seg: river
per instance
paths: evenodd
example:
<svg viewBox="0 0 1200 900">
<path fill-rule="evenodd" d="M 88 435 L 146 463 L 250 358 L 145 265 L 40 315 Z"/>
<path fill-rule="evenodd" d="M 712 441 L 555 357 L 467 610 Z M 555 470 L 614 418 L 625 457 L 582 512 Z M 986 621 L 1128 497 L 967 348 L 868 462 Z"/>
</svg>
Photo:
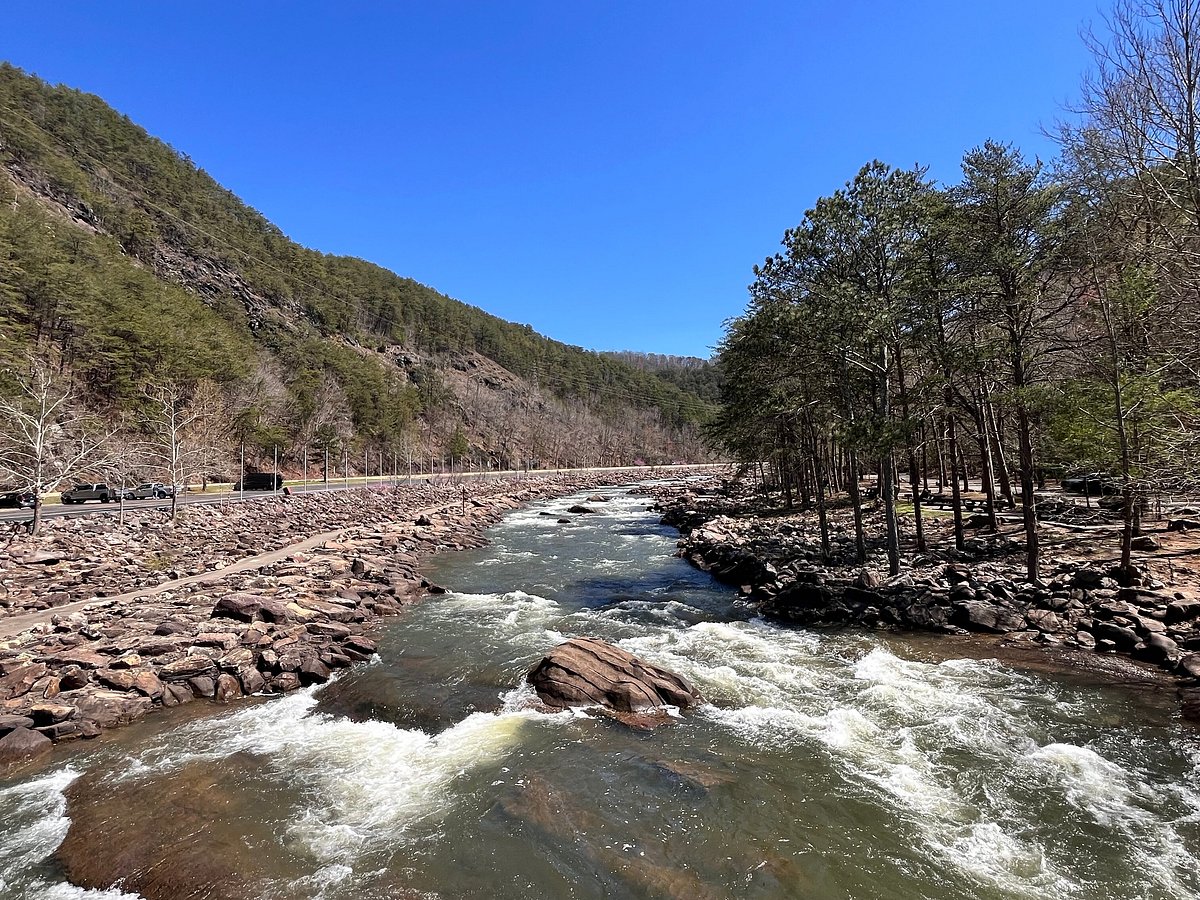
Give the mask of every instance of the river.
<svg viewBox="0 0 1200 900">
<path fill-rule="evenodd" d="M 67 884 L 53 854 L 68 828 L 64 792 L 75 779 L 86 779 L 97 852 L 117 852 L 122 820 L 150 821 L 164 844 L 191 861 L 216 859 L 248 898 L 718 898 L 1200 898 L 1200 740 L 1142 692 L 1014 670 L 994 661 L 955 657 L 950 642 L 857 632 L 817 633 L 773 627 L 735 605 L 732 592 L 673 556 L 676 535 L 646 509 L 647 499 L 616 490 L 596 514 L 558 525 L 557 514 L 580 497 L 547 502 L 513 513 L 490 532 L 490 547 L 437 558 L 428 574 L 453 589 L 383 626 L 380 657 L 324 687 L 188 720 L 170 716 L 122 730 L 98 746 L 64 751 L 38 773 L 0 783 L 0 898 L 124 900 L 133 893 L 81 890 Z M 600 637 L 691 678 L 711 702 L 650 733 L 582 714 L 537 712 L 521 679 L 543 652 L 573 634 Z"/>
</svg>

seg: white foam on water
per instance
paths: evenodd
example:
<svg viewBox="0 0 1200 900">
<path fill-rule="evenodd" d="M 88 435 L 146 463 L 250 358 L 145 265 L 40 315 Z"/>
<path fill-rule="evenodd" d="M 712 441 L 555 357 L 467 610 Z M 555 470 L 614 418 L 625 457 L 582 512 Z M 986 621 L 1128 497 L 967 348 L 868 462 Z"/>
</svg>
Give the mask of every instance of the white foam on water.
<svg viewBox="0 0 1200 900">
<path fill-rule="evenodd" d="M 1142 779 L 1136 770 L 1111 762 L 1091 748 L 1053 742 L 1027 755 L 1023 761 L 1042 779 L 1044 790 L 1061 792 L 1066 802 L 1086 815 L 1100 826 L 1122 836 L 1130 854 L 1152 883 L 1175 896 L 1189 896 L 1188 889 L 1180 879 L 1179 872 L 1189 872 L 1194 880 L 1200 879 L 1200 861 L 1175 826 L 1195 821 L 1194 812 L 1174 820 L 1162 815 L 1160 791 Z M 1185 807 L 1194 810 L 1200 797 L 1184 788 Z"/>
<path fill-rule="evenodd" d="M 1022 840 L 1007 833 L 996 822 L 982 821 L 958 828 L 936 829 L 926 835 L 930 846 L 979 883 L 1000 888 L 1017 896 L 1036 898 L 1071 896 L 1082 887 L 1056 871 L 1046 859 L 1042 847 L 1035 841 Z"/>
<path fill-rule="evenodd" d="M 0 896 L 8 900 L 141 900 L 139 895 L 116 890 L 87 890 L 63 883 L 49 883 L 39 878 L 31 878 L 28 873 L 52 855 L 65 837 L 70 826 L 66 812 L 65 788 L 81 774 L 72 768 L 64 768 L 47 775 L 0 789 L 0 809 L 3 813 L 3 820 L 0 824 Z"/>
<path fill-rule="evenodd" d="M 155 752 L 142 753 L 138 775 L 149 769 L 161 773 L 194 760 L 220 758 L 242 751 L 265 755 L 268 767 L 306 790 L 315 800 L 289 827 L 290 836 L 322 862 L 352 865 L 361 853 L 402 841 L 405 833 L 415 825 L 447 811 L 455 804 L 454 782 L 475 769 L 499 761 L 522 741 L 522 732 L 533 718 L 546 718 L 530 710 L 507 707 L 499 713 L 475 713 L 436 736 L 375 721 L 357 722 L 311 713 L 316 702 L 310 690 L 184 729 Z"/>
<path fill-rule="evenodd" d="M 66 883 L 57 883 L 35 882 L 29 886 L 28 892 L 22 896 L 31 900 L 145 900 L 140 894 L 126 892 L 116 888 L 100 890 L 80 888 Z M 15 896 L 10 900 L 16 900 Z"/>
<path fill-rule="evenodd" d="M 453 592 L 443 595 L 436 605 L 436 614 L 460 621 L 471 629 L 490 632 L 514 640 L 542 630 L 560 616 L 560 605 L 554 600 L 518 590 L 502 593 L 477 594 Z"/>
<path fill-rule="evenodd" d="M 967 752 L 986 759 L 1008 756 L 1031 743 L 1023 734 L 1028 724 L 995 705 L 990 691 L 1020 681 L 991 664 L 962 661 L 941 665 L 900 659 L 880 646 L 854 660 L 842 645 L 806 632 L 775 629 L 758 622 L 702 623 L 686 629 L 622 640 L 621 647 L 689 677 L 717 705 L 704 708 L 700 714 L 756 747 L 775 752 L 797 745 L 823 749 L 846 778 L 865 787 L 914 828 L 931 851 L 972 880 L 1022 896 L 1044 896 L 1046 892 L 1070 892 L 1073 884 L 1048 861 L 1041 846 L 1003 813 L 959 796 L 949 755 Z"/>
</svg>

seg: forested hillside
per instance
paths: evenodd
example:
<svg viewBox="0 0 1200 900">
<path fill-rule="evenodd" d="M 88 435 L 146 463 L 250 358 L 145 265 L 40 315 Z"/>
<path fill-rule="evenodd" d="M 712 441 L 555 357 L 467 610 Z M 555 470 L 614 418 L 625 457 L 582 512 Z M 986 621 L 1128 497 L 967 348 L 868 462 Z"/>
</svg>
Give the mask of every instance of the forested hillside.
<svg viewBox="0 0 1200 900">
<path fill-rule="evenodd" d="M 509 323 L 363 260 L 326 255 L 293 242 L 189 160 L 92 95 L 44 82 L 4 63 L 0 70 L 0 350 L 7 372 L 0 391 L 12 394 L 32 355 L 42 359 L 94 414 L 127 418 L 132 433 L 146 424 L 148 385 L 177 387 L 183 407 L 197 394 L 217 398 L 229 431 L 219 439 L 227 455 L 241 442 L 261 461 L 279 451 L 293 468 L 308 450 L 331 451 L 348 461 L 407 455 L 439 467 L 460 459 L 491 466 L 655 462 L 687 458 L 700 451 L 694 428 L 711 414 L 711 393 L 608 356 L 546 339 L 527 326 Z"/>
<path fill-rule="evenodd" d="M 870 162 L 841 188 L 820 199 L 784 237 L 782 250 L 756 268 L 749 310 L 730 325 L 720 352 L 724 407 L 713 433 L 729 451 L 747 463 L 767 463 L 789 497 L 816 503 L 825 528 L 824 503 L 843 489 L 854 507 L 859 559 L 866 557 L 859 475 L 876 474 L 892 574 L 899 572 L 898 474 L 908 477 L 902 499 L 913 508 L 908 537 L 923 551 L 922 505 L 936 486 L 954 512 L 956 545 L 964 547 L 963 491 L 979 487 L 987 498 L 985 527 L 996 530 L 998 510 L 1020 507 L 1029 579 L 1039 575 L 1039 490 L 1048 476 L 1099 474 L 1087 484 L 1120 497 L 1124 523 L 1122 568 L 1127 571 L 1140 517 L 1155 498 L 1200 490 L 1200 264 L 1200 46 L 1195 5 L 1148 6 L 1127 3 L 1116 6 L 1109 39 L 1092 42 L 1098 66 L 1083 86 L 1079 117 L 1061 128 L 1062 159 L 1053 168 L 1004 143 L 987 142 L 963 155 L 960 181 L 936 185 L 922 168 L 902 169 Z"/>
</svg>

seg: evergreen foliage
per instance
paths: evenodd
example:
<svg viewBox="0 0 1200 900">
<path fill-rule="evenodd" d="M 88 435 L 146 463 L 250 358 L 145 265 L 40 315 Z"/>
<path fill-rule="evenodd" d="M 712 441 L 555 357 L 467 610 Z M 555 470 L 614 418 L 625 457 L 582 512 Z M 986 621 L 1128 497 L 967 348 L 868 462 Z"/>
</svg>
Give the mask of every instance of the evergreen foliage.
<svg viewBox="0 0 1200 900">
<path fill-rule="evenodd" d="M 432 421 L 459 414 L 439 372 L 467 353 L 479 353 L 558 399 L 622 428 L 631 408 L 651 413 L 674 439 L 712 414 L 711 378 L 665 374 L 540 336 L 528 326 L 506 322 L 369 262 L 301 248 L 180 153 L 88 93 L 46 83 L 8 64 L 0 64 L 0 163 L 9 175 L 0 179 L 0 363 L 19 359 L 30 350 L 55 357 L 97 407 L 129 408 L 147 380 L 190 382 L 206 378 L 232 386 L 243 400 L 234 415 L 238 438 L 265 448 L 310 442 L 318 429 L 337 431 L 343 443 L 397 446 L 419 417 Z"/>
<path fill-rule="evenodd" d="M 1048 475 L 1100 473 L 1122 500 L 1122 567 L 1127 571 L 1141 512 L 1153 496 L 1200 495 L 1200 300 L 1200 14 L 1200 6 L 1148 0 L 1118 0 L 1108 41 L 1090 37 L 1098 69 L 1085 83 L 1079 120 L 1062 128 L 1063 158 L 1054 172 L 1010 146 L 991 140 L 964 155 L 961 182 L 942 187 L 926 183 L 920 170 L 905 172 L 872 162 L 841 190 L 821 199 L 783 239 L 783 250 L 756 268 L 748 310 L 730 323 L 720 350 L 722 406 L 709 431 L 718 444 L 747 465 L 768 467 L 788 502 L 817 503 L 828 554 L 824 504 L 840 487 L 854 507 L 859 561 L 867 559 L 859 480 L 875 475 L 892 575 L 897 573 L 896 477 L 907 468 L 915 546 L 923 548 L 923 505 L 933 498 L 953 509 L 956 546 L 964 548 L 963 492 L 976 486 L 985 495 L 985 527 L 999 528 L 998 510 L 1020 506 L 1028 578 L 1035 582 L 1040 571 L 1038 492 Z"/>
</svg>

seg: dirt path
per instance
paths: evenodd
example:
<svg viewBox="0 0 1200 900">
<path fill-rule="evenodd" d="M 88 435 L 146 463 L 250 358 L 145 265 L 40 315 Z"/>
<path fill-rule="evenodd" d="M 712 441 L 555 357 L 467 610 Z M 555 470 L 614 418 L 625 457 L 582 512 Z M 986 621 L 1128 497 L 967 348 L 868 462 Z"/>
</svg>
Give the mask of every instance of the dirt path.
<svg viewBox="0 0 1200 900">
<path fill-rule="evenodd" d="M 315 535 L 277 549 L 242 558 L 220 569 L 214 569 L 121 594 L 85 599 L 34 612 L 0 619 L 0 640 L 10 638 L 38 625 L 50 623 L 53 618 L 94 606 L 119 603 L 178 589 L 190 585 L 217 581 L 231 575 L 280 562 L 291 555 L 320 547 L 324 542 L 341 538 L 359 525 L 349 525 Z M 424 515 L 433 516 L 453 506 L 458 506 L 458 500 L 413 512 L 412 520 Z"/>
<path fill-rule="evenodd" d="M 12 637 L 39 624 L 49 623 L 54 616 L 66 615 L 91 606 L 123 602 L 172 590 L 194 584 L 215 581 L 236 573 L 242 572 L 278 562 L 295 553 L 313 549 L 344 533 L 346 528 L 325 532 L 275 550 L 243 558 L 222 568 L 187 576 L 160 584 L 117 595 L 86 599 L 31 613 L 0 619 L 0 639 Z"/>
</svg>

